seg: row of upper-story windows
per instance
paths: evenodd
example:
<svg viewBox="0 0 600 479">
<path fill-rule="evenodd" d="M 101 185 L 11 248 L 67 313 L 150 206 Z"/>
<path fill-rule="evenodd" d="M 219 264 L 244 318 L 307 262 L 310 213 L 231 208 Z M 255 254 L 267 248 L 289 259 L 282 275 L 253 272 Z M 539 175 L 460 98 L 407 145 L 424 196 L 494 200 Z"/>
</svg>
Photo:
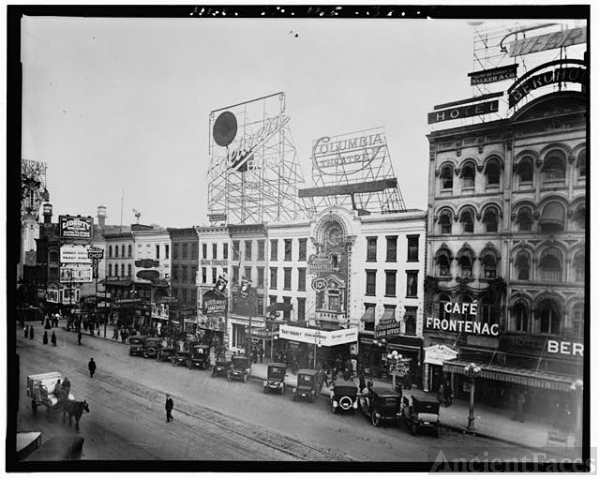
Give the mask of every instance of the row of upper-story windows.
<svg viewBox="0 0 600 479">
<path fill-rule="evenodd" d="M 108 263 L 107 267 L 108 267 L 107 273 L 106 275 L 110 277 L 111 276 L 129 277 L 130 279 L 132 276 L 132 263 L 126 264 L 118 264 Z"/>
<path fill-rule="evenodd" d="M 222 243 L 202 243 L 201 246 L 202 251 L 201 255 L 202 259 L 228 259 L 229 255 L 229 244 L 226 242 Z M 209 246 L 211 253 L 211 258 L 209 258 Z M 221 258 L 218 254 L 221 249 Z M 192 252 L 193 257 L 194 252 Z"/>
<path fill-rule="evenodd" d="M 420 235 L 407 235 L 407 262 L 419 262 L 419 239 Z M 398 244 L 398 236 L 386 236 L 385 239 L 386 243 L 385 258 L 385 262 L 397 262 Z M 378 262 L 378 237 L 374 236 L 366 236 L 367 246 L 367 253 L 366 262 Z"/>
<path fill-rule="evenodd" d="M 178 265 L 172 268 L 172 279 L 174 283 L 195 283 L 198 268 L 194 265 L 189 266 L 184 264 L 185 265 Z"/>
<path fill-rule="evenodd" d="M 558 301 L 550 298 L 541 301 L 535 311 L 529 302 L 519 298 L 510 308 L 510 319 L 508 327 L 509 331 L 532 334 L 557 335 L 558 334 L 575 339 L 582 339 L 584 335 L 584 303 L 578 303 L 573 304 L 567 314 L 563 313 L 564 309 Z"/>
<path fill-rule="evenodd" d="M 384 296 L 389 297 L 397 297 L 397 270 L 385 270 Z M 416 298 L 418 294 L 418 270 L 408 270 L 405 272 L 406 276 L 406 298 Z M 370 270 L 365 270 L 366 280 L 366 285 L 365 296 L 376 296 L 378 292 L 377 284 L 378 272 L 377 270 Z"/>
<path fill-rule="evenodd" d="M 173 260 L 198 260 L 198 243 L 179 243 L 175 242 L 173 245 Z"/>
<path fill-rule="evenodd" d="M 131 258 L 132 256 L 133 248 L 132 244 L 124 245 L 108 245 L 108 258 L 115 258 L 124 257 Z M 154 259 L 161 260 L 161 244 L 154 244 Z M 164 244 L 162 247 L 162 251 L 164 255 L 163 259 L 169 260 L 170 250 L 170 245 Z M 151 244 L 145 244 L 146 248 L 146 256 L 152 256 Z M 142 250 L 143 244 L 137 242 L 138 256 L 140 256 L 144 253 Z"/>
<path fill-rule="evenodd" d="M 126 257 L 131 258 L 132 256 L 133 247 L 131 243 L 127 245 L 123 244 L 121 245 L 108 245 L 108 258 L 116 258 L 121 257 L 125 258 Z"/>
</svg>

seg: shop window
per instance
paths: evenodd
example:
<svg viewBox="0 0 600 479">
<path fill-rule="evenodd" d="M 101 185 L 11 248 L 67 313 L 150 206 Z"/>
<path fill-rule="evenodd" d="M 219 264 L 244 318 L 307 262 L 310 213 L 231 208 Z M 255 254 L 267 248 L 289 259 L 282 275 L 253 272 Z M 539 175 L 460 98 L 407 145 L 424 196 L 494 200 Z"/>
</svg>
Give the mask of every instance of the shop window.
<svg viewBox="0 0 600 479">
<path fill-rule="evenodd" d="M 550 334 L 554 335 L 559 333 L 560 327 L 560 311 L 556 303 L 552 300 L 547 299 L 541 302 L 539 307 L 540 321 L 540 333 L 545 334 Z"/>
<path fill-rule="evenodd" d="M 471 278 L 473 275 L 472 267 L 472 263 L 471 259 L 468 255 L 464 255 L 459 259 L 459 263 L 461 275 L 462 278 Z"/>
<path fill-rule="evenodd" d="M 299 268 L 298 271 L 298 291 L 306 291 L 306 269 L 304 268 Z"/>
<path fill-rule="evenodd" d="M 554 255 L 550 254 L 546 254 L 542 259 L 540 263 L 541 275 L 542 281 L 547 282 L 560 282 L 562 279 L 562 268 L 561 263 L 558 257 Z"/>
<path fill-rule="evenodd" d="M 228 243 L 223 243 L 222 245 L 222 249 L 223 259 L 228 259 Z"/>
<path fill-rule="evenodd" d="M 483 258 L 484 278 L 489 279 L 496 278 L 497 274 L 497 264 L 496 259 L 493 255 L 489 254 Z"/>
<path fill-rule="evenodd" d="M 417 297 L 418 289 L 418 271 L 406 271 L 406 283 L 407 287 L 406 292 L 406 297 Z"/>
<path fill-rule="evenodd" d="M 500 177 L 501 169 L 497 161 L 490 161 L 487 165 L 485 170 L 485 174 L 487 182 L 487 186 L 494 187 L 499 186 L 500 182 Z"/>
<path fill-rule="evenodd" d="M 556 151 L 551 153 L 545 161 L 542 170 L 542 177 L 544 182 L 564 181 L 566 175 L 565 158 L 563 152 Z"/>
<path fill-rule="evenodd" d="M 306 299 L 304 298 L 297 298 L 297 321 L 305 321 L 306 317 Z"/>
<path fill-rule="evenodd" d="M 460 222 L 463 226 L 463 232 L 466 233 L 473 233 L 474 229 L 473 215 L 472 211 L 468 210 L 464 210 L 466 211 L 463 211 L 460 218 Z"/>
<path fill-rule="evenodd" d="M 284 242 L 284 261 L 291 261 L 292 259 L 292 240 L 290 239 L 285 239 Z"/>
<path fill-rule="evenodd" d="M 585 282 L 586 267 L 585 262 L 585 257 L 584 253 L 578 253 L 575 257 L 574 261 L 575 271 L 575 278 L 576 282 Z"/>
<path fill-rule="evenodd" d="M 239 261 L 240 259 L 240 241 L 233 241 L 232 251 L 233 253 L 233 260 L 235 261 Z"/>
<path fill-rule="evenodd" d="M 449 212 L 442 212 L 439 218 L 440 232 L 442 234 L 451 234 L 452 232 L 452 221 L 451 216 Z"/>
<path fill-rule="evenodd" d="M 464 165 L 461 175 L 461 179 L 462 181 L 461 185 L 463 189 L 473 189 L 475 186 L 475 167 L 470 164 L 465 166 Z"/>
<path fill-rule="evenodd" d="M 526 186 L 531 186 L 533 179 L 533 161 L 530 157 L 526 157 L 521 160 L 518 165 L 517 169 L 517 173 L 519 181 L 519 185 Z"/>
<path fill-rule="evenodd" d="M 572 323 L 572 332 L 573 338 L 579 339 L 583 339 L 584 333 L 584 308 L 583 304 L 578 304 L 573 308 Z"/>
<path fill-rule="evenodd" d="M 517 280 L 530 280 L 530 264 L 529 255 L 526 253 L 519 253 L 516 260 Z"/>
<path fill-rule="evenodd" d="M 386 262 L 397 262 L 397 246 L 398 236 L 386 236 Z"/>
<path fill-rule="evenodd" d="M 386 296 L 395 297 L 396 295 L 396 282 L 397 270 L 385 270 L 386 279 L 385 294 Z"/>
<path fill-rule="evenodd" d="M 277 289 L 277 268 L 272 268 L 274 267 L 270 268 L 270 289 Z"/>
<path fill-rule="evenodd" d="M 376 262 L 377 260 L 377 237 L 367 237 L 367 261 L 372 262 Z"/>
<path fill-rule="evenodd" d="M 307 240 L 308 239 L 304 238 L 298 240 L 299 246 L 299 256 L 298 260 L 301 261 L 306 261 L 307 257 Z"/>
<path fill-rule="evenodd" d="M 366 273 L 366 292 L 365 294 L 369 296 L 374 296 L 376 293 L 376 271 L 374 270 L 367 270 Z"/>
<path fill-rule="evenodd" d="M 528 332 L 529 318 L 528 306 L 524 303 L 520 302 L 513 306 L 512 311 L 512 322 L 514 331 L 521 332 L 525 333 Z"/>
<path fill-rule="evenodd" d="M 282 287 L 286 290 L 291 290 L 291 285 L 292 269 L 290 268 L 284 268 L 284 287 Z"/>
<path fill-rule="evenodd" d="M 451 318 L 451 314 L 450 312 L 446 310 L 446 304 L 451 304 L 450 299 L 447 295 L 440 295 L 438 301 L 439 313 L 438 313 L 440 321 L 445 319 L 449 320 Z"/>
<path fill-rule="evenodd" d="M 407 306 L 405 309 L 405 317 L 404 315 L 405 323 L 405 335 L 410 336 L 416 336 L 417 307 L 411 307 Z"/>
<path fill-rule="evenodd" d="M 587 155 L 587 151 L 588 150 L 584 149 L 578 154 L 577 159 L 577 169 L 578 177 L 581 178 L 585 178 L 586 176 Z"/>
<path fill-rule="evenodd" d="M 407 247 L 408 249 L 407 262 L 419 262 L 419 235 L 407 235 Z"/>
<path fill-rule="evenodd" d="M 271 251 L 270 260 L 273 261 L 277 261 L 278 259 L 278 240 L 274 239 L 270 241 L 271 245 Z"/>
<path fill-rule="evenodd" d="M 453 178 L 454 174 L 453 171 L 453 167 L 447 164 L 442 170 L 440 176 L 443 190 L 452 190 L 453 186 Z"/>
<path fill-rule="evenodd" d="M 261 288 L 264 287 L 264 267 L 258 267 L 257 270 L 257 287 Z"/>
<path fill-rule="evenodd" d="M 518 230 L 524 232 L 528 232 L 532 231 L 533 222 L 531 209 L 527 207 L 523 207 L 519 209 L 517 216 L 517 220 Z"/>
<path fill-rule="evenodd" d="M 498 232 L 498 217 L 497 213 L 494 208 L 489 208 L 485 213 L 483 217 L 483 222 L 486 227 L 486 232 Z"/>
</svg>

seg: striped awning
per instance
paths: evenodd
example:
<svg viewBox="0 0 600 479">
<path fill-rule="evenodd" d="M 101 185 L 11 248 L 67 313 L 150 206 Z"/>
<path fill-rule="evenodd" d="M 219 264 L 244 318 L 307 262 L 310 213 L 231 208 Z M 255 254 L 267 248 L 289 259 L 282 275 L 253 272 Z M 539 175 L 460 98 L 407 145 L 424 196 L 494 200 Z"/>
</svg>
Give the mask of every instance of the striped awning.
<svg viewBox="0 0 600 479">
<path fill-rule="evenodd" d="M 375 321 L 375 308 L 373 307 L 368 307 L 362 317 L 361 320 L 366 323 L 374 323 Z"/>
<path fill-rule="evenodd" d="M 494 365 L 485 365 L 477 364 L 481 369 L 479 378 L 501 381 L 526 386 L 552 390 L 566 391 L 570 391 L 572 383 L 576 379 L 566 376 L 555 375 L 545 372 L 538 372 L 527 369 L 512 368 Z M 462 361 L 456 361 L 444 361 L 443 366 L 443 372 L 455 373 L 465 375 L 465 368 L 470 363 Z"/>
</svg>

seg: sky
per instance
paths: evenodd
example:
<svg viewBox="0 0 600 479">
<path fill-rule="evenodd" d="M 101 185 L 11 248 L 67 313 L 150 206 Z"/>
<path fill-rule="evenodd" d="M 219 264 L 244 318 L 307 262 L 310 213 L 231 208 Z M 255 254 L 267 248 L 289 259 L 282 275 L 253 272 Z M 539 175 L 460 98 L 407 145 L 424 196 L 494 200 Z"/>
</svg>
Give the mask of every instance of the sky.
<svg viewBox="0 0 600 479">
<path fill-rule="evenodd" d="M 406 207 L 426 210 L 429 157 L 427 113 L 436 105 L 476 96 L 467 74 L 473 71 L 473 26 L 464 20 L 368 19 L 236 19 L 218 18 L 162 19 L 25 17 L 22 25 L 23 103 L 22 158 L 47 162 L 47 183 L 55 219 L 62 213 L 96 217 L 98 205 L 107 207 L 107 224 L 135 224 L 134 209 L 141 213 L 140 223 L 174 227 L 208 224 L 207 177 L 209 162 L 209 114 L 213 110 L 284 91 L 291 132 L 307 187 L 311 186 L 311 143 L 318 138 L 377 127 L 384 127 L 390 155 Z"/>
</svg>

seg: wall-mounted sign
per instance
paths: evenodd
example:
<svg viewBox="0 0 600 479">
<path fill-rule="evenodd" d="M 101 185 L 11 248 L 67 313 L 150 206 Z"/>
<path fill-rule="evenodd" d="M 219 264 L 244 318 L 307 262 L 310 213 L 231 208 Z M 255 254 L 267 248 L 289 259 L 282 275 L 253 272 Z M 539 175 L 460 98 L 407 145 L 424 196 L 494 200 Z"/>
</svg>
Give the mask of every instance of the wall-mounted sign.
<svg viewBox="0 0 600 479">
<path fill-rule="evenodd" d="M 158 303 L 170 303 L 168 304 L 174 303 L 178 303 L 179 299 L 177 297 L 173 296 L 162 296 L 158 301 Z"/>
<path fill-rule="evenodd" d="M 323 346 L 333 346 L 343 344 L 352 343 L 358 341 L 358 328 L 343 329 L 332 331 L 324 331 L 285 325 L 279 326 L 279 338 L 311 344 L 315 344 Z"/>
<path fill-rule="evenodd" d="M 475 104 L 459 106 L 452 108 L 428 113 L 428 124 L 469 117 L 497 112 L 499 107 L 499 103 L 498 99 L 493 101 Z"/>
<path fill-rule="evenodd" d="M 131 281 L 131 277 L 129 276 L 106 276 L 106 282 Z"/>
<path fill-rule="evenodd" d="M 144 270 L 137 272 L 136 277 L 140 279 L 145 280 L 152 281 L 159 278 L 160 274 L 158 271 L 154 270 Z"/>
<path fill-rule="evenodd" d="M 61 216 L 59 218 L 59 234 L 61 238 L 68 239 L 92 239 L 92 232 L 93 218 L 89 217 L 69 216 Z"/>
<path fill-rule="evenodd" d="M 228 260 L 222 259 L 201 259 L 200 262 L 201 265 L 210 266 L 218 266 L 227 267 L 228 265 Z"/>
<path fill-rule="evenodd" d="M 314 164 L 324 175 L 345 176 L 351 175 L 360 171 L 368 167 L 375 159 L 385 146 L 385 142 L 382 133 L 377 132 L 372 134 L 361 136 L 342 135 L 334 137 L 323 137 L 317 140 L 313 146 L 313 160 Z"/>
<path fill-rule="evenodd" d="M 310 273 L 323 272 L 330 272 L 337 271 L 336 259 L 334 255 L 330 253 L 319 253 L 310 255 L 308 259 L 308 269 Z"/>
<path fill-rule="evenodd" d="M 226 222 L 227 218 L 227 215 L 223 213 L 224 214 L 220 214 L 214 213 L 216 214 L 210 214 L 208 215 L 209 219 L 209 221 L 214 222 Z"/>
<path fill-rule="evenodd" d="M 469 73 L 470 81 L 471 85 L 486 84 L 516 78 L 517 72 L 517 64 L 511 65 Z"/>
<path fill-rule="evenodd" d="M 120 305 L 124 305 L 140 303 L 143 300 L 140 298 L 122 298 L 120 299 L 116 299 L 114 300 L 115 304 Z"/>
<path fill-rule="evenodd" d="M 376 325 L 374 335 L 375 338 L 398 336 L 401 334 L 401 328 L 400 323 L 393 319 L 386 319 L 384 320 L 380 320 L 378 324 Z"/>
<path fill-rule="evenodd" d="M 143 259 L 135 260 L 135 266 L 139 268 L 143 268 L 147 269 L 151 268 L 155 268 L 159 267 L 160 264 L 158 260 L 150 259 L 145 258 L 147 259 Z"/>
<path fill-rule="evenodd" d="M 312 289 L 318 292 L 320 292 L 326 290 L 328 286 L 328 280 L 322 277 L 318 277 L 313 280 L 311 284 Z"/>
<path fill-rule="evenodd" d="M 60 272 L 60 282 L 66 284 L 73 283 L 92 282 L 92 266 L 90 263 L 86 264 L 80 264 L 70 263 L 67 265 L 61 265 Z"/>
<path fill-rule="evenodd" d="M 577 356 L 583 357 L 584 345 L 580 343 L 554 340 L 548 340 L 547 347 L 547 353 L 557 354 Z"/>
<path fill-rule="evenodd" d="M 499 336 L 499 324 L 492 324 L 484 323 L 474 320 L 473 321 L 462 319 L 443 319 L 428 317 L 425 323 L 425 329 L 446 331 L 451 332 L 476 334 L 492 336 Z M 446 313 L 459 315 L 477 316 L 477 303 L 454 303 L 448 302 L 444 304 L 444 309 Z"/>
<path fill-rule="evenodd" d="M 88 251 L 88 258 L 92 260 L 102 260 L 104 256 L 104 250 L 100 248 L 92 247 L 90 247 Z"/>
<path fill-rule="evenodd" d="M 589 77 L 588 72 L 585 68 L 575 67 L 569 67 L 567 68 L 559 68 L 547 71 L 538 75 L 533 76 L 527 75 L 518 80 L 509 91 L 509 107 L 512 108 L 531 91 L 554 83 L 565 82 L 577 83 L 587 85 Z"/>
<path fill-rule="evenodd" d="M 60 263 L 88 263 L 92 262 L 88 256 L 88 247 L 84 245 L 76 244 L 63 244 L 60 248 Z"/>
<path fill-rule="evenodd" d="M 424 354 L 424 363 L 442 366 L 444 361 L 449 361 L 457 358 L 458 354 L 457 352 L 446 346 L 441 344 L 438 344 L 423 348 Z"/>
<path fill-rule="evenodd" d="M 512 57 L 539 52 L 552 49 L 565 47 L 577 44 L 581 44 L 587 42 L 587 27 L 579 27 L 573 29 L 565 30 L 515 41 L 510 44 L 510 56 Z"/>
<path fill-rule="evenodd" d="M 202 307 L 201 307 L 203 314 L 224 314 L 227 308 L 227 299 L 218 293 L 213 290 L 205 292 L 202 298 Z"/>
</svg>

